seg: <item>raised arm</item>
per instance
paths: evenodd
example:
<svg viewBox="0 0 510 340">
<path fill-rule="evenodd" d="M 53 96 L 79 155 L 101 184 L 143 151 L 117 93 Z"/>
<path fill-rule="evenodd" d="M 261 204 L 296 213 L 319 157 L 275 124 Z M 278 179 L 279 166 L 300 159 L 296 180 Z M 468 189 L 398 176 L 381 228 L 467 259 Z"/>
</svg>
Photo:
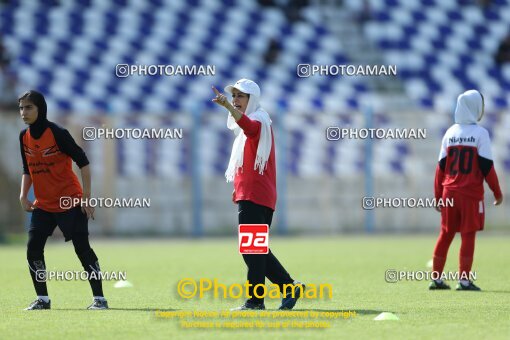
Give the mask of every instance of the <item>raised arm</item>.
<svg viewBox="0 0 510 340">
<path fill-rule="evenodd" d="M 213 86 L 212 88 L 216 95 L 216 96 L 212 101 L 221 106 L 225 107 L 229 112 L 244 132 L 247 137 L 254 137 L 258 135 L 261 127 L 261 123 L 257 121 L 251 119 L 245 115 L 237 109 L 227 100 L 226 96 L 221 93 Z"/>
</svg>

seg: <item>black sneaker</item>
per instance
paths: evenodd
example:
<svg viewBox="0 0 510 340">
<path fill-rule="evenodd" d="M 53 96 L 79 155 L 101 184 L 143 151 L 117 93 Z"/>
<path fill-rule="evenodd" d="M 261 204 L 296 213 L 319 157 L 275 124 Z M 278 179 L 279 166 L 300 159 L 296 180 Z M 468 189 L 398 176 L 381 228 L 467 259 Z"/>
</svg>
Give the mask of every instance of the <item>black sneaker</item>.
<svg viewBox="0 0 510 340">
<path fill-rule="evenodd" d="M 450 290 L 450 286 L 443 281 L 437 281 L 433 280 L 429 285 L 429 290 Z"/>
<path fill-rule="evenodd" d="M 461 290 L 466 291 L 482 291 L 480 290 L 482 289 L 477 286 L 471 281 L 470 280 L 468 285 L 465 285 L 459 282 L 456 287 L 456 290 L 461 291 Z"/>
<path fill-rule="evenodd" d="M 51 300 L 47 302 L 41 299 L 38 299 L 31 303 L 29 307 L 25 308 L 25 310 L 37 310 L 50 309 L 51 307 Z"/>
<path fill-rule="evenodd" d="M 294 287 L 287 287 L 287 291 L 285 292 L 285 296 L 282 300 L 281 307 L 280 305 L 279 310 L 291 310 L 295 305 L 297 301 L 302 295 L 302 293 L 304 293 L 306 287 L 303 283 L 296 281 L 293 282 Z M 291 293 L 293 292 L 294 294 Z"/>
<path fill-rule="evenodd" d="M 96 299 L 94 299 L 93 303 L 86 309 L 95 310 L 100 310 L 109 309 L 108 304 L 106 300 Z"/>
<path fill-rule="evenodd" d="M 265 306 L 264 303 L 255 303 L 248 301 L 246 301 L 242 306 L 234 308 L 231 309 L 231 311 L 250 310 L 265 310 Z"/>
</svg>

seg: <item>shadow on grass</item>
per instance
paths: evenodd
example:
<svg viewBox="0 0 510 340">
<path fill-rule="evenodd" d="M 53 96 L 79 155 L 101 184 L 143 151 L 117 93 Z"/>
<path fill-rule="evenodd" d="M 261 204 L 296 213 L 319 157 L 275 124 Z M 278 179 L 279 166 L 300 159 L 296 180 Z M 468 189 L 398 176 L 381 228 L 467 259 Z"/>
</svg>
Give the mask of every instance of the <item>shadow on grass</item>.
<svg viewBox="0 0 510 340">
<path fill-rule="evenodd" d="M 510 294 L 510 291 L 498 290 L 483 290 L 480 292 L 485 293 L 499 293 Z"/>
<path fill-rule="evenodd" d="M 351 309 L 347 308 L 345 309 L 293 309 L 289 312 L 295 311 L 304 312 L 308 311 L 321 312 L 341 313 L 350 312 L 354 312 L 360 315 L 377 315 L 383 312 L 388 312 L 395 313 L 397 312 L 385 310 L 373 310 L 355 309 Z M 176 311 L 180 311 L 183 309 L 161 308 L 110 308 L 107 310 L 120 311 L 148 312 L 155 312 L 159 311 L 163 312 Z M 73 311 L 83 311 L 87 309 L 82 308 L 52 308 L 52 310 Z M 503 293 L 510 293 L 509 291 L 490 291 L 490 292 Z M 266 309 L 266 311 L 281 311 L 277 309 L 274 310 L 270 309 Z"/>
<path fill-rule="evenodd" d="M 110 308 L 107 310 L 120 311 L 125 311 L 146 312 L 154 312 L 159 311 L 163 312 L 174 311 L 178 311 L 181 309 L 163 308 Z M 83 311 L 88 309 L 80 308 L 52 308 L 52 310 L 73 311 Z"/>
</svg>

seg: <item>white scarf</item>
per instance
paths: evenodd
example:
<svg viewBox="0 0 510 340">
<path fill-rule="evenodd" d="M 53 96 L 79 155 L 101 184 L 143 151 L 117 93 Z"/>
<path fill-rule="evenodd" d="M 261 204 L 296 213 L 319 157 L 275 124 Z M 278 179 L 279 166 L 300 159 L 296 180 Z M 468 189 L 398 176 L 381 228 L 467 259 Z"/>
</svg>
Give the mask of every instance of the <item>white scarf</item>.
<svg viewBox="0 0 510 340">
<path fill-rule="evenodd" d="M 460 124 L 475 124 L 480 121 L 484 113 L 484 108 L 483 101 L 481 93 L 476 90 L 470 90 L 465 92 L 458 96 L 457 103 L 454 116 L 455 118 L 455 123 Z"/>
<path fill-rule="evenodd" d="M 245 114 L 251 119 L 261 122 L 260 138 L 257 149 L 256 157 L 254 165 L 254 170 L 258 170 L 259 174 L 262 175 L 267 165 L 272 146 L 271 126 L 272 122 L 268 113 L 258 105 L 259 98 L 254 95 L 250 95 L 250 97 Z M 228 167 L 225 173 L 225 175 L 227 182 L 232 182 L 238 170 L 243 168 L 244 149 L 247 138 L 243 131 L 235 121 L 229 112 L 227 122 L 227 127 L 234 132 L 236 136 L 233 145 Z"/>
</svg>

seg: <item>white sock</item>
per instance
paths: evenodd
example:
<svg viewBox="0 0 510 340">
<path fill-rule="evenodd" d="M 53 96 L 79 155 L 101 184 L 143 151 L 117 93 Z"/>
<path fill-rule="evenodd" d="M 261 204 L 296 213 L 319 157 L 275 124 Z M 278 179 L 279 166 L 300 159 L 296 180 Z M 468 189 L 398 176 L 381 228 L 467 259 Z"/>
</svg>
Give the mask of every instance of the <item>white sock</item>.
<svg viewBox="0 0 510 340">
<path fill-rule="evenodd" d="M 102 296 L 93 296 L 93 298 L 101 301 L 105 301 L 106 299 Z"/>
<path fill-rule="evenodd" d="M 49 297 L 47 296 L 37 296 L 38 299 L 42 300 L 47 303 L 50 301 Z"/>
<path fill-rule="evenodd" d="M 469 281 L 467 280 L 460 280 L 459 282 L 464 286 L 469 286 Z"/>
<path fill-rule="evenodd" d="M 437 279 L 439 280 L 434 280 L 436 284 L 442 284 L 443 282 L 443 280 L 441 279 Z"/>
</svg>

